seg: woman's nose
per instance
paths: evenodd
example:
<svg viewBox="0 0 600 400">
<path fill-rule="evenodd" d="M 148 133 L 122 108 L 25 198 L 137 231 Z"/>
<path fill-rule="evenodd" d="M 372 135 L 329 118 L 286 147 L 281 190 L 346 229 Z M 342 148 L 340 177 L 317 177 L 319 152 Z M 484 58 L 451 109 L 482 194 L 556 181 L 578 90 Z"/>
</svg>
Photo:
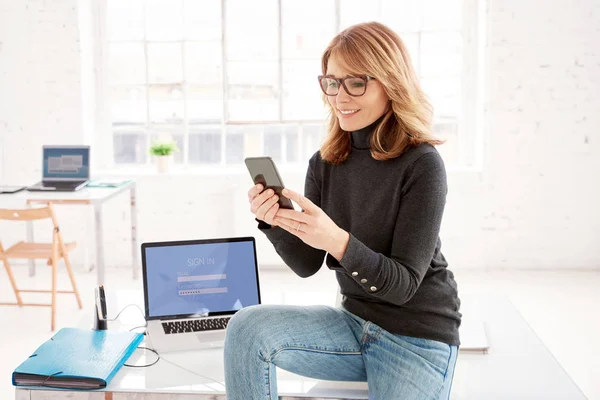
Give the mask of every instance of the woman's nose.
<svg viewBox="0 0 600 400">
<path fill-rule="evenodd" d="M 347 102 L 350 98 L 350 97 L 345 90 L 343 86 L 340 86 L 338 93 L 336 96 L 336 101 L 339 102 Z"/>
</svg>

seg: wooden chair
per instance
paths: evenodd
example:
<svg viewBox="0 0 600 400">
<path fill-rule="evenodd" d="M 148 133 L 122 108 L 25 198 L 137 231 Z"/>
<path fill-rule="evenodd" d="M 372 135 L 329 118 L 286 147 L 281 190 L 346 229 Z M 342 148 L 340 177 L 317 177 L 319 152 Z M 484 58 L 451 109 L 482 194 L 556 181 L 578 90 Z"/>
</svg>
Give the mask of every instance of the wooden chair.
<svg viewBox="0 0 600 400">
<path fill-rule="evenodd" d="M 68 254 L 76 245 L 75 241 L 65 245 L 52 207 L 50 203 L 44 208 L 22 209 L 0 209 L 0 220 L 29 221 L 48 219 L 52 219 L 53 229 L 52 243 L 28 243 L 21 241 L 5 250 L 0 241 L 0 257 L 5 267 L 13 290 L 17 299 L 17 303 L 0 303 L 0 305 L 39 306 L 51 306 L 51 330 L 55 331 L 56 293 L 73 293 L 81 310 L 82 304 L 77 288 Z M 52 275 L 51 290 L 30 290 L 18 289 L 12 269 L 8 259 L 46 259 L 48 264 L 52 269 Z M 69 291 L 57 290 L 57 274 L 58 262 L 63 257 L 73 290 Z M 24 303 L 21 297 L 21 293 L 51 293 L 51 304 Z"/>
</svg>

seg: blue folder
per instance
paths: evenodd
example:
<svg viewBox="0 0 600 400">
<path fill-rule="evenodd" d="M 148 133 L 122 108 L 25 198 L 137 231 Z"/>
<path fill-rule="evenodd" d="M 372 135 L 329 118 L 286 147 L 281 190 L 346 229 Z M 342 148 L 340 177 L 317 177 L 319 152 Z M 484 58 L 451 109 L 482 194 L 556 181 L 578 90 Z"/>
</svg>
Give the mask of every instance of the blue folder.
<svg viewBox="0 0 600 400">
<path fill-rule="evenodd" d="M 50 339 L 40 346 L 29 358 L 16 368 L 12 376 L 13 386 L 40 386 L 70 389 L 100 389 L 106 387 L 108 383 L 135 350 L 143 339 L 143 335 L 138 333 L 103 330 L 88 330 L 73 328 L 63 328 Z"/>
</svg>

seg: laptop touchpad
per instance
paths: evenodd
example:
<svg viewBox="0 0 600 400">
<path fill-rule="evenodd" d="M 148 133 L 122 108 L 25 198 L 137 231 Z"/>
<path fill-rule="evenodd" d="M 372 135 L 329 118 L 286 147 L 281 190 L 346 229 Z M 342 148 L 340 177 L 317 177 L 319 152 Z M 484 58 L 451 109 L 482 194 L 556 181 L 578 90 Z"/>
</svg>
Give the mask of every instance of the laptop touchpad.
<svg viewBox="0 0 600 400">
<path fill-rule="evenodd" d="M 201 333 L 197 334 L 198 341 L 199 340 L 204 342 L 217 341 L 223 341 L 225 338 L 225 332 L 209 332 L 205 333 Z"/>
</svg>

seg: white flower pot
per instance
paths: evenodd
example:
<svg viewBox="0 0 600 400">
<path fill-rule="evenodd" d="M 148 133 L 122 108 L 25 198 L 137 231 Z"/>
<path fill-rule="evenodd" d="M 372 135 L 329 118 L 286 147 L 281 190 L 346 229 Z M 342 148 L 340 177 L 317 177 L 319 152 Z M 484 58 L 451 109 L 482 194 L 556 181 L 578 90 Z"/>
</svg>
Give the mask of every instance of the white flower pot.
<svg viewBox="0 0 600 400">
<path fill-rule="evenodd" d="M 167 155 L 169 156 L 155 156 L 155 159 L 158 173 L 166 173 L 169 171 L 171 163 L 172 163 L 173 156 L 171 155 Z"/>
</svg>

